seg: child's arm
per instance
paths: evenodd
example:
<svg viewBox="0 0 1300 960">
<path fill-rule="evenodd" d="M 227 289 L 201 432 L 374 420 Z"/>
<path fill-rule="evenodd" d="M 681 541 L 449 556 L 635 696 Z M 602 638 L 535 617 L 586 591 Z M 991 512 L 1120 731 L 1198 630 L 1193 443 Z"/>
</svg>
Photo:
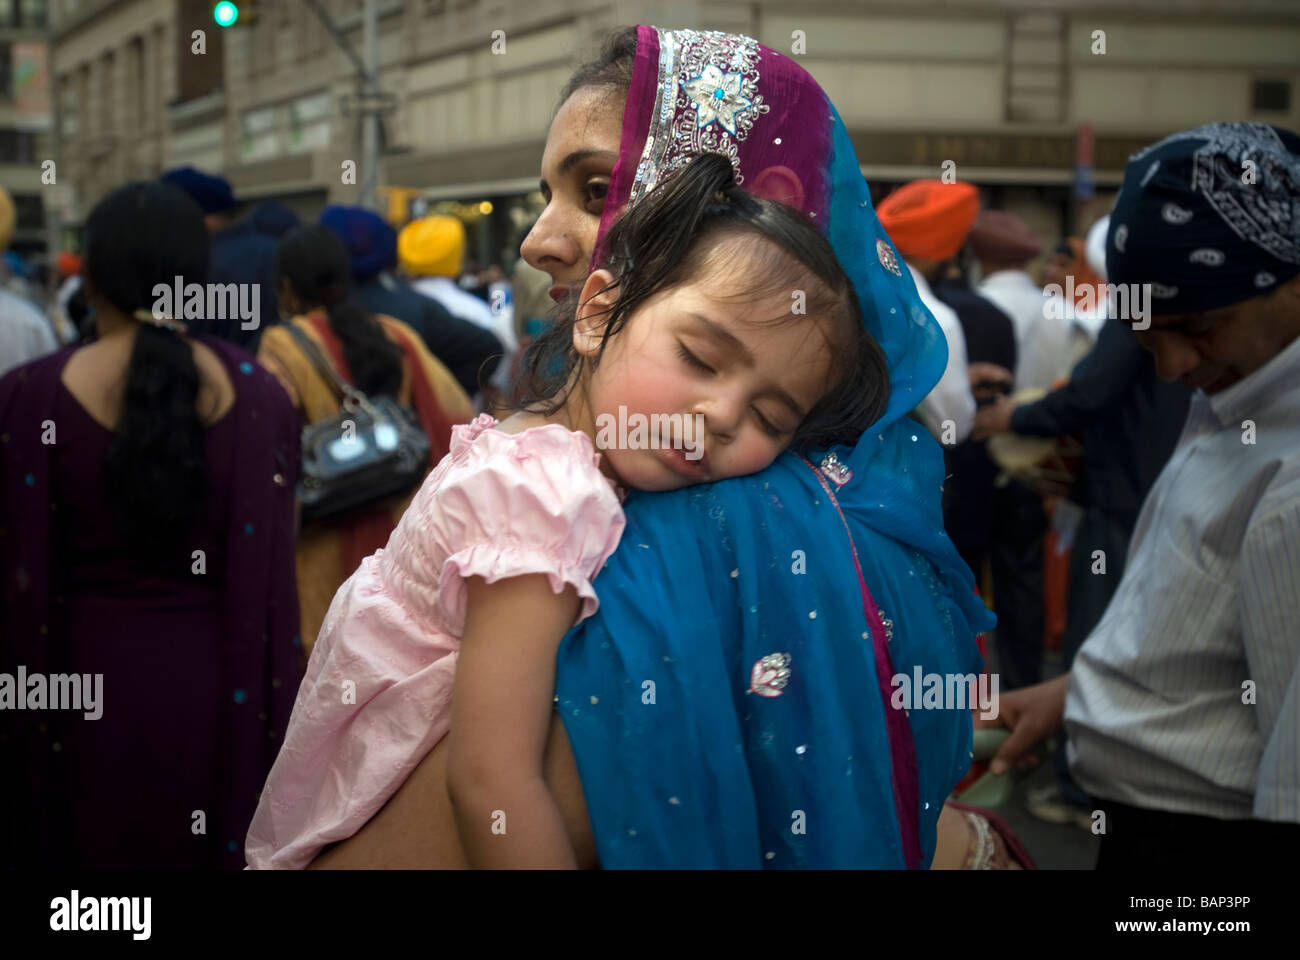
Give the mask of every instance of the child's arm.
<svg viewBox="0 0 1300 960">
<path fill-rule="evenodd" d="M 560 811 L 543 778 L 543 760 L 553 705 L 556 655 L 560 641 L 578 616 L 579 599 L 573 587 L 555 595 L 545 574 L 531 574 L 487 584 L 483 577 L 466 577 L 466 620 L 457 666 L 448 749 L 447 785 L 462 844 L 471 867 L 576 868 L 575 855 Z"/>
</svg>

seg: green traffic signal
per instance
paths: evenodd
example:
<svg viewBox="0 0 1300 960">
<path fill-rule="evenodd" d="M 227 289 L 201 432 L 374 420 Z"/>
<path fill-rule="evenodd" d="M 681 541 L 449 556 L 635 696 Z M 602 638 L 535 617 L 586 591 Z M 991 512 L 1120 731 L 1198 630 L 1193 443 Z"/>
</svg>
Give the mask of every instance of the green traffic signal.
<svg viewBox="0 0 1300 960">
<path fill-rule="evenodd" d="M 213 16 L 217 25 L 221 27 L 226 27 L 231 26 L 237 21 L 239 14 L 239 9 L 236 4 L 227 0 L 223 0 L 216 4 L 213 11 Z"/>
</svg>

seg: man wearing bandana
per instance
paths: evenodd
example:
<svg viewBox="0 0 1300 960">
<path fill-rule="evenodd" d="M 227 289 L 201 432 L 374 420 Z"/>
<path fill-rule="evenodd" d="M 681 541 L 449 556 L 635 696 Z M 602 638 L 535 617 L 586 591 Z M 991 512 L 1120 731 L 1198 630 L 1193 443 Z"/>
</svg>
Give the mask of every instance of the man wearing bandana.
<svg viewBox="0 0 1300 960">
<path fill-rule="evenodd" d="M 1150 321 L 1131 322 L 1132 333 L 1154 357 L 1158 374 L 1167 381 L 1181 380 L 1196 391 L 1178 445 L 1145 501 L 1130 546 L 1128 566 L 1107 610 L 1078 653 L 1071 672 L 1049 683 L 1002 695 L 1000 719 L 1013 733 L 993 762 L 996 771 L 1021 759 L 1034 744 L 1065 724 L 1072 775 L 1095 799 L 1094 819 L 1102 839 L 1098 868 L 1237 866 L 1263 854 L 1280 859 L 1300 850 L 1300 136 L 1259 123 L 1219 123 L 1172 135 L 1131 158 L 1107 235 L 1107 266 L 1112 284 L 1151 284 Z"/>
</svg>

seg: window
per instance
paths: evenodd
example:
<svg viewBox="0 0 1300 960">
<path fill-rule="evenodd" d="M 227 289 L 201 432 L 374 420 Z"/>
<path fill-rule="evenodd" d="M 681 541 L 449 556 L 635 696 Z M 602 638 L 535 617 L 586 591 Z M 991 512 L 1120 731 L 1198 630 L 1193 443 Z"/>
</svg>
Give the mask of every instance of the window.
<svg viewBox="0 0 1300 960">
<path fill-rule="evenodd" d="M 0 27 L 35 29 L 44 28 L 47 24 L 47 0 L 0 0 Z"/>
<path fill-rule="evenodd" d="M 101 78 L 102 86 L 98 92 L 102 127 L 101 132 L 111 134 L 117 131 L 116 105 L 113 93 L 116 89 L 116 56 L 112 51 L 103 56 Z"/>
<path fill-rule="evenodd" d="M 145 81 L 145 62 L 143 38 L 137 36 L 131 40 L 128 53 L 128 68 L 133 89 L 133 99 L 134 127 L 142 130 L 148 126 L 148 92 Z"/>
<path fill-rule="evenodd" d="M 276 119 L 274 106 L 246 112 L 241 119 L 242 133 L 242 160 L 246 162 L 263 159 L 274 156 L 279 152 L 277 132 L 275 128 Z"/>
<path fill-rule="evenodd" d="M 20 0 L 20 9 L 21 26 L 29 28 L 42 28 L 46 26 L 47 0 Z"/>
<path fill-rule="evenodd" d="M 75 137 L 78 131 L 78 102 L 76 82 L 75 78 L 69 76 L 61 84 L 60 122 L 62 136 L 69 138 Z"/>
<path fill-rule="evenodd" d="M 327 92 L 298 99 L 289 105 L 289 113 L 288 144 L 290 153 L 298 153 L 329 145 L 333 110 L 333 97 Z"/>
<path fill-rule="evenodd" d="M 27 131 L 5 130 L 0 130 L 0 163 L 9 164 L 25 164 L 34 162 L 35 150 L 35 134 Z"/>
<path fill-rule="evenodd" d="M 1253 111 L 1258 112 L 1289 112 L 1290 106 L 1290 83 L 1285 80 L 1255 80 L 1253 86 Z"/>
</svg>

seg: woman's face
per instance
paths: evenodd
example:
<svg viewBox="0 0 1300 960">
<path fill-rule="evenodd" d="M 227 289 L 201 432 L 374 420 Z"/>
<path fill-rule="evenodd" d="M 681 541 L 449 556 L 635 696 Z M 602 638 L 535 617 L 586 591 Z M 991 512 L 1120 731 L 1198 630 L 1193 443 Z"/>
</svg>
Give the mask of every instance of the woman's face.
<svg viewBox="0 0 1300 960">
<path fill-rule="evenodd" d="M 580 289 L 585 281 L 598 232 L 613 167 L 617 161 L 623 116 L 624 96 L 619 90 L 584 88 L 574 93 L 560 108 L 551 125 L 542 159 L 540 188 L 547 205 L 521 246 L 521 256 L 531 265 L 550 274 L 554 283 L 550 293 L 557 302 L 567 296 L 570 285 Z"/>
</svg>

